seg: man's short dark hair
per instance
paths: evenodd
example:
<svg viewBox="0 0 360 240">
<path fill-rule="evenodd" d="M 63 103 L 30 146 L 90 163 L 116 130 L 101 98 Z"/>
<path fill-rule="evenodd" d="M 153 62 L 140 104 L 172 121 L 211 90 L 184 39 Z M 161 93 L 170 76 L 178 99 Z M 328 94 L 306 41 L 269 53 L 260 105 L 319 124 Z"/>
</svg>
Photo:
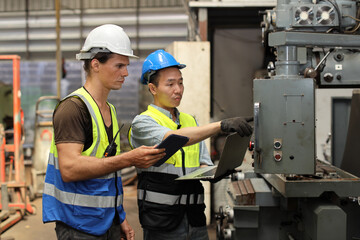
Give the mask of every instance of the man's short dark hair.
<svg viewBox="0 0 360 240">
<path fill-rule="evenodd" d="M 150 76 L 149 83 L 151 83 L 155 85 L 157 87 L 158 87 L 160 75 L 159 77 L 159 70 L 157 71 Z"/>
<path fill-rule="evenodd" d="M 100 52 L 96 54 L 93 59 L 96 59 L 101 63 L 105 63 L 112 57 L 113 53 L 108 53 Z M 84 61 L 84 65 L 83 67 L 86 73 L 89 74 L 90 72 L 90 64 L 92 60 L 92 59 L 87 59 Z"/>
</svg>

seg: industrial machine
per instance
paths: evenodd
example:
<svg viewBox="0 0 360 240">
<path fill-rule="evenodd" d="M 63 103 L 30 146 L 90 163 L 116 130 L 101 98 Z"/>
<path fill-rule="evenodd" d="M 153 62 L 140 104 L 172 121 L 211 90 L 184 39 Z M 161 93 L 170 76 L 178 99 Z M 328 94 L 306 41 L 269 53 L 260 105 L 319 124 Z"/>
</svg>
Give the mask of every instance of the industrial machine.
<svg viewBox="0 0 360 240">
<path fill-rule="evenodd" d="M 35 108 L 35 125 L 34 144 L 32 156 L 32 163 L 31 176 L 33 189 L 35 196 L 41 196 L 43 190 L 48 159 L 52 138 L 53 131 L 52 128 L 52 115 L 56 105 L 60 100 L 58 96 L 42 96 L 37 100 Z"/>
<path fill-rule="evenodd" d="M 327 239 L 360 239 L 360 171 L 346 171 L 316 157 L 316 141 L 315 88 L 339 88 L 348 87 L 355 88 L 360 86 L 360 66 L 359 1 L 345 0 L 278 0 L 275 8 L 264 12 L 263 31 L 263 42 L 274 49 L 277 61 L 268 65 L 269 75 L 261 79 L 254 79 L 254 123 L 253 170 L 234 174 L 227 188 L 229 204 L 220 208 L 218 216 L 217 239 L 310 239 L 314 240 Z M 360 96 L 358 91 L 354 91 L 351 118 L 355 117 L 356 109 L 360 107 L 355 101 Z M 348 140 L 346 149 L 360 148 Z M 350 160 L 345 157 L 343 163 Z"/>
</svg>

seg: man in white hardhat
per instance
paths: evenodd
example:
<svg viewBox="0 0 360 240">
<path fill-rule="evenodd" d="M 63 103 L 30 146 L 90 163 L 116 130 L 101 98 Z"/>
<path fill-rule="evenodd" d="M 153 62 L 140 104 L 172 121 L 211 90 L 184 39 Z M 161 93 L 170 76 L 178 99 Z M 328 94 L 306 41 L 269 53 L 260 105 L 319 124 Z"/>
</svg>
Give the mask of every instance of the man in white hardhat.
<svg viewBox="0 0 360 240">
<path fill-rule="evenodd" d="M 121 88 L 128 73 L 129 57 L 134 57 L 129 38 L 121 27 L 111 24 L 105 24 L 92 30 L 89 34 L 80 53 L 76 56 L 78 60 L 84 60 L 84 68 L 87 74 L 84 86 L 65 97 L 55 109 L 53 119 L 54 135 L 50 151 L 43 195 L 43 223 L 56 222 L 56 232 L 58 239 L 120 239 L 124 237 L 128 239 L 134 239 L 134 231 L 128 223 L 123 206 L 123 189 L 120 173 L 120 169 L 132 166 L 146 168 L 152 165 L 165 155 L 164 150 L 144 146 L 128 152 L 120 154 L 120 142 L 119 129 L 115 107 L 107 101 L 108 95 L 111 90 L 117 90 Z"/>
</svg>

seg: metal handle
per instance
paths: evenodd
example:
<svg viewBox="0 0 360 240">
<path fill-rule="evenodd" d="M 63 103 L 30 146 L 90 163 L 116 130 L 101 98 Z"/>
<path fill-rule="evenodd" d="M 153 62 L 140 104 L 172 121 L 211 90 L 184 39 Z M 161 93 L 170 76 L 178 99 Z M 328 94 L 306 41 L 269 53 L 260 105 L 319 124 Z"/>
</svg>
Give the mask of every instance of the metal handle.
<svg viewBox="0 0 360 240">
<path fill-rule="evenodd" d="M 255 144 L 255 150 L 256 152 L 260 152 L 259 141 L 259 118 L 260 106 L 260 102 L 255 102 L 254 105 L 254 126 Z"/>
</svg>

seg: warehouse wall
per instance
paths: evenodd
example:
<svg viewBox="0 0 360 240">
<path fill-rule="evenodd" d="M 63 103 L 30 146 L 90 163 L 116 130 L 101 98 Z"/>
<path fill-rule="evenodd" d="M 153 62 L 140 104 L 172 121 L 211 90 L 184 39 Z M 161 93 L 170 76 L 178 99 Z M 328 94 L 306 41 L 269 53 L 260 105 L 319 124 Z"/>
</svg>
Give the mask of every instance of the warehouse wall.
<svg viewBox="0 0 360 240">
<path fill-rule="evenodd" d="M 132 40 L 132 46 L 136 54 L 143 58 L 156 49 L 165 47 L 174 41 L 184 41 L 187 37 L 187 25 L 188 19 L 181 0 L 155 1 L 147 1 L 141 0 L 137 6 L 137 1 L 126 0 L 120 1 L 66 0 L 61 0 L 60 30 L 62 55 L 66 59 L 74 59 L 89 32 L 95 27 L 102 24 L 111 23 L 121 25 Z M 54 1 L 46 0 L 28 1 L 29 5 L 27 9 L 24 0 L 5 0 L 0 2 L 0 50 L 0 54 L 16 54 L 27 60 L 55 59 L 56 45 L 56 23 Z"/>
<path fill-rule="evenodd" d="M 132 0 L 76 0 L 61 0 L 61 5 L 63 9 L 77 9 L 81 8 L 86 9 L 97 9 L 102 8 L 106 9 L 115 8 L 135 8 L 138 3 L 140 7 L 177 7 L 182 6 L 182 0 L 140 0 L 136 1 Z M 0 12 L 24 11 L 28 8 L 30 11 L 49 10 L 55 10 L 55 1 L 51 0 L 12 0 L 2 0 L 0 3 Z"/>
</svg>

